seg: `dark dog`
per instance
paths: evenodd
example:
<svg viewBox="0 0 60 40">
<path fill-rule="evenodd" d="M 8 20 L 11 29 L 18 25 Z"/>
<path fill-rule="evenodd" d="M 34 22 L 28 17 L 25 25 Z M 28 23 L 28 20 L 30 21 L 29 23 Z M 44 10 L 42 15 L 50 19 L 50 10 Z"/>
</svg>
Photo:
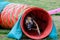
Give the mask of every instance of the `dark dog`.
<svg viewBox="0 0 60 40">
<path fill-rule="evenodd" d="M 25 24 L 26 24 L 28 30 L 37 30 L 37 31 L 40 36 L 40 32 L 39 27 L 36 21 L 31 17 L 27 16 L 25 20 Z"/>
</svg>

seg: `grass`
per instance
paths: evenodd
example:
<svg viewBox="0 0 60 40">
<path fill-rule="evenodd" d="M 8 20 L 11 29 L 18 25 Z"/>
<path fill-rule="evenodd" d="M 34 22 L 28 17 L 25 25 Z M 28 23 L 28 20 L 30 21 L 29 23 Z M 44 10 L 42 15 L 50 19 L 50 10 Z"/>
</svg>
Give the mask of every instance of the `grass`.
<svg viewBox="0 0 60 40">
<path fill-rule="evenodd" d="M 44 0 L 14 0 L 16 1 L 12 0 L 8 0 L 6 1 L 17 3 L 21 3 L 30 5 L 39 7 L 43 8 L 47 10 L 51 10 L 57 8 L 59 8 L 60 6 L 60 0 L 46 0 L 48 1 Z"/>
<path fill-rule="evenodd" d="M 48 11 L 54 9 L 59 8 L 60 6 L 60 0 L 5 0 L 12 3 L 18 3 L 27 4 L 32 6 L 36 6 L 42 8 L 43 8 Z M 52 17 L 56 25 L 57 30 L 58 34 L 58 40 L 60 40 L 60 16 L 56 15 L 58 16 L 54 15 Z M 6 37 L 6 36 L 10 30 L 2 29 L 0 29 L 0 40 L 14 40 L 16 39 L 11 39 Z M 60 13 L 59 12 L 59 14 L 60 14 Z M 26 36 L 25 35 L 25 37 L 26 37 Z M 47 38 L 47 40 L 48 40 L 48 39 Z M 50 39 L 49 38 L 49 40 L 50 40 Z"/>
</svg>

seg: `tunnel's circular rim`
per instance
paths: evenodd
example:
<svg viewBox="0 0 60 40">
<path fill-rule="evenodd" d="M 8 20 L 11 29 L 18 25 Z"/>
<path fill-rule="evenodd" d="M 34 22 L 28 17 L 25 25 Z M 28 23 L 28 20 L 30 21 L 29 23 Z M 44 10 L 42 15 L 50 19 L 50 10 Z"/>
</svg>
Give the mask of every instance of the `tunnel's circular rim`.
<svg viewBox="0 0 60 40">
<path fill-rule="evenodd" d="M 50 33 L 52 29 L 52 19 L 48 12 L 41 8 L 33 7 L 29 8 L 24 12 L 24 13 L 21 18 L 21 22 L 20 23 L 23 33 L 30 38 L 35 39 L 42 39 L 48 36 Z M 51 30 L 47 30 L 46 28 L 44 35 L 35 37 L 33 36 L 31 36 L 25 32 L 23 28 L 24 26 L 23 27 L 23 22 L 25 17 L 28 13 L 29 12 L 33 10 L 40 10 L 44 11 L 48 14 L 50 18 L 48 28 Z M 47 33 L 47 34 L 46 35 L 46 33 Z"/>
</svg>

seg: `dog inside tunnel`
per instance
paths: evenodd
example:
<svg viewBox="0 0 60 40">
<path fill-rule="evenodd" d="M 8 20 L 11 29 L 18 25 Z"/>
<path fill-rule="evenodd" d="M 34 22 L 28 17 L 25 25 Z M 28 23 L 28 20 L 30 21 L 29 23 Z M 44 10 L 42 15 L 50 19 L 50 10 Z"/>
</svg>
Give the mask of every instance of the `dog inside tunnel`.
<svg viewBox="0 0 60 40">
<path fill-rule="evenodd" d="M 46 28 L 48 24 L 47 20 L 48 22 L 48 19 L 47 14 L 43 14 L 45 13 L 41 11 L 41 12 L 38 10 L 32 10 L 34 11 L 30 11 L 26 16 L 24 22 L 24 30 L 30 35 L 37 36 L 43 33 Z M 37 27 L 38 25 L 38 29 Z M 35 21 L 35 22 L 34 23 L 34 21 Z"/>
</svg>

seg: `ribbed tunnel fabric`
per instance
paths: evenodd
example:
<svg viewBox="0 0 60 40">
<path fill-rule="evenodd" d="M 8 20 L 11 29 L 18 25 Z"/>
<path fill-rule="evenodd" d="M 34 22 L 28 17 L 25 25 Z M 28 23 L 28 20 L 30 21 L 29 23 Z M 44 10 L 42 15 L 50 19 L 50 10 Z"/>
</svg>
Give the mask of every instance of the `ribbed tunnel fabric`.
<svg viewBox="0 0 60 40">
<path fill-rule="evenodd" d="M 6 6 L 7 4 L 8 6 L 9 2 L 5 2 L 4 0 L 0 0 L 0 26 L 2 22 L 1 21 L 1 13 Z M 2 1 L 3 1 L 3 2 L 2 3 Z"/>
</svg>

